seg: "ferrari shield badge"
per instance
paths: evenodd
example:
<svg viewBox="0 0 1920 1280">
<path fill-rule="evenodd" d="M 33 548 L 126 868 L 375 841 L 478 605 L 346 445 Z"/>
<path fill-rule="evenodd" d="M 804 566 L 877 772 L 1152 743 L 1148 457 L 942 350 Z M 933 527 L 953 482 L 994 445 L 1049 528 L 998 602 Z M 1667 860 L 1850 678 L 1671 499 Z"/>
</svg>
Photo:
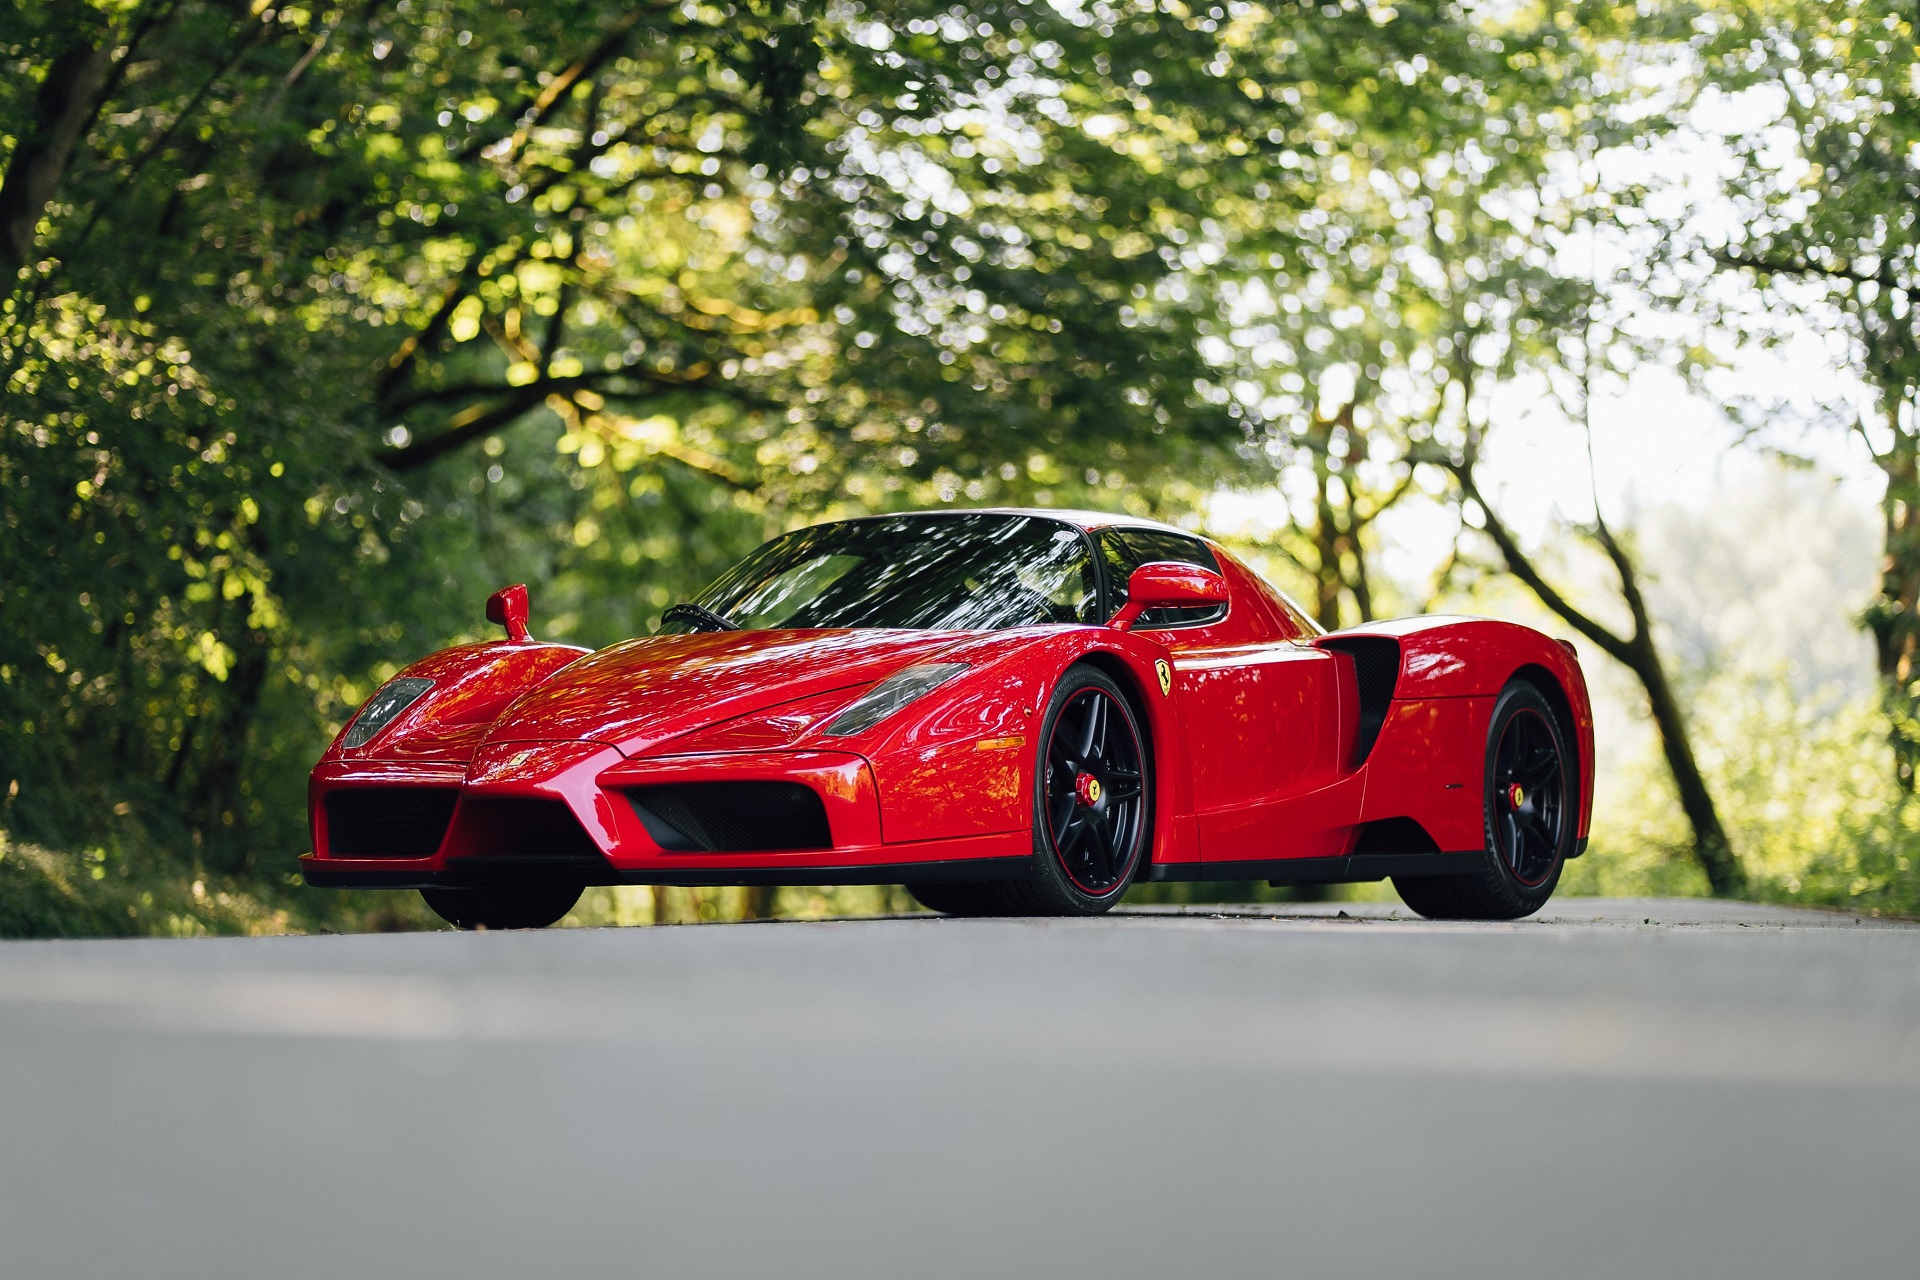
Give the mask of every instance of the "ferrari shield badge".
<svg viewBox="0 0 1920 1280">
<path fill-rule="evenodd" d="M 1163 695 L 1170 696 L 1172 684 L 1172 672 L 1169 662 L 1163 658 L 1155 661 L 1155 668 Z"/>
</svg>

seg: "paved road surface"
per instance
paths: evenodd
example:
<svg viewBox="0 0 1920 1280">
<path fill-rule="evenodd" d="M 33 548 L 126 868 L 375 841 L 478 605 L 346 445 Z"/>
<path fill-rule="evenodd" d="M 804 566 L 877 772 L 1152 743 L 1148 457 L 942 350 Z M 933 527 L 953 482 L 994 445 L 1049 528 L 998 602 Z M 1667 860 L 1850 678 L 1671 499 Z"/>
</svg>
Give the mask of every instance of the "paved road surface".
<svg viewBox="0 0 1920 1280">
<path fill-rule="evenodd" d="M 0 1276 L 47 1277 L 687 1276 L 1904 1277 L 1920 1276 L 1920 930 L 1849 918 L 1715 904 L 1574 900 L 1517 926 L 1433 925 L 1354 906 L 1240 914 L 1146 913 L 1089 922 L 878 921 L 505 934 L 0 944 Z"/>
</svg>

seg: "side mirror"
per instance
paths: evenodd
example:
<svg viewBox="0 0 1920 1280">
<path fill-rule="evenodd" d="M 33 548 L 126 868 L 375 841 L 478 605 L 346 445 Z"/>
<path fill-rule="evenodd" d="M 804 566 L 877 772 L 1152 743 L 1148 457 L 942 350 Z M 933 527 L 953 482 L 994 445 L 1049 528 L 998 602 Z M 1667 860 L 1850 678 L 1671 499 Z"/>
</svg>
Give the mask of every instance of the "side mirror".
<svg viewBox="0 0 1920 1280">
<path fill-rule="evenodd" d="M 486 603 L 485 613 L 488 621 L 505 626 L 509 642 L 526 643 L 532 639 L 527 624 L 529 613 L 529 594 L 526 584 L 516 584 L 499 590 L 489 597 Z"/>
<path fill-rule="evenodd" d="M 1152 562 L 1140 566 L 1133 571 L 1128 580 L 1128 602 L 1111 619 L 1107 626 L 1120 631 L 1129 630 L 1144 612 L 1155 609 L 1205 606 L 1227 603 L 1229 596 L 1227 583 L 1220 574 L 1195 565 L 1173 562 Z"/>
</svg>

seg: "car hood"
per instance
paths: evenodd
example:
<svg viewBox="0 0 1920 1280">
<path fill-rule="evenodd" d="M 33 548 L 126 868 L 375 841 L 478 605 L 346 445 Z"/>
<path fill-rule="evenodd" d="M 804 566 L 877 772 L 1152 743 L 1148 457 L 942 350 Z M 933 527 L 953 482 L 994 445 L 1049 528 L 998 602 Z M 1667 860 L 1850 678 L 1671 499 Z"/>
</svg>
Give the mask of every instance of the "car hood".
<svg viewBox="0 0 1920 1280">
<path fill-rule="evenodd" d="M 606 743 L 633 757 L 686 733 L 800 698 L 872 683 L 900 668 L 935 656 L 966 638 L 955 632 L 823 630 L 791 630 L 706 633 L 640 638 L 609 647 L 581 659 L 511 704 L 486 734 L 489 742 L 570 739 Z"/>
</svg>

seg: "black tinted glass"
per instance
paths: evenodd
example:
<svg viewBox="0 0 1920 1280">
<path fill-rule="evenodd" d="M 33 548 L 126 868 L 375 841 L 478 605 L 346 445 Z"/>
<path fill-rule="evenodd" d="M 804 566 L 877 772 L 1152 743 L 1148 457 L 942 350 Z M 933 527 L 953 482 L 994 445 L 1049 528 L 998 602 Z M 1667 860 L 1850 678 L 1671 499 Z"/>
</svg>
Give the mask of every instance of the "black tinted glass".
<svg viewBox="0 0 1920 1280">
<path fill-rule="evenodd" d="M 1127 583 L 1134 569 L 1145 563 L 1168 562 L 1191 564 L 1219 572 L 1219 563 L 1211 551 L 1201 540 L 1164 531 L 1137 529 L 1107 529 L 1100 534 L 1099 546 L 1116 609 L 1127 602 Z M 1199 606 L 1148 610 L 1135 625 L 1136 629 L 1152 629 L 1194 625 L 1215 621 L 1225 616 L 1225 605 Z"/>
<path fill-rule="evenodd" d="M 1031 517 L 982 513 L 881 518 L 824 525 L 797 531 L 764 545 L 703 593 L 695 602 L 745 629 L 810 628 L 893 628 L 987 630 L 1046 623 L 1065 624 L 1094 621 L 1095 600 L 1087 541 L 1081 531 L 1058 522 Z"/>
</svg>

